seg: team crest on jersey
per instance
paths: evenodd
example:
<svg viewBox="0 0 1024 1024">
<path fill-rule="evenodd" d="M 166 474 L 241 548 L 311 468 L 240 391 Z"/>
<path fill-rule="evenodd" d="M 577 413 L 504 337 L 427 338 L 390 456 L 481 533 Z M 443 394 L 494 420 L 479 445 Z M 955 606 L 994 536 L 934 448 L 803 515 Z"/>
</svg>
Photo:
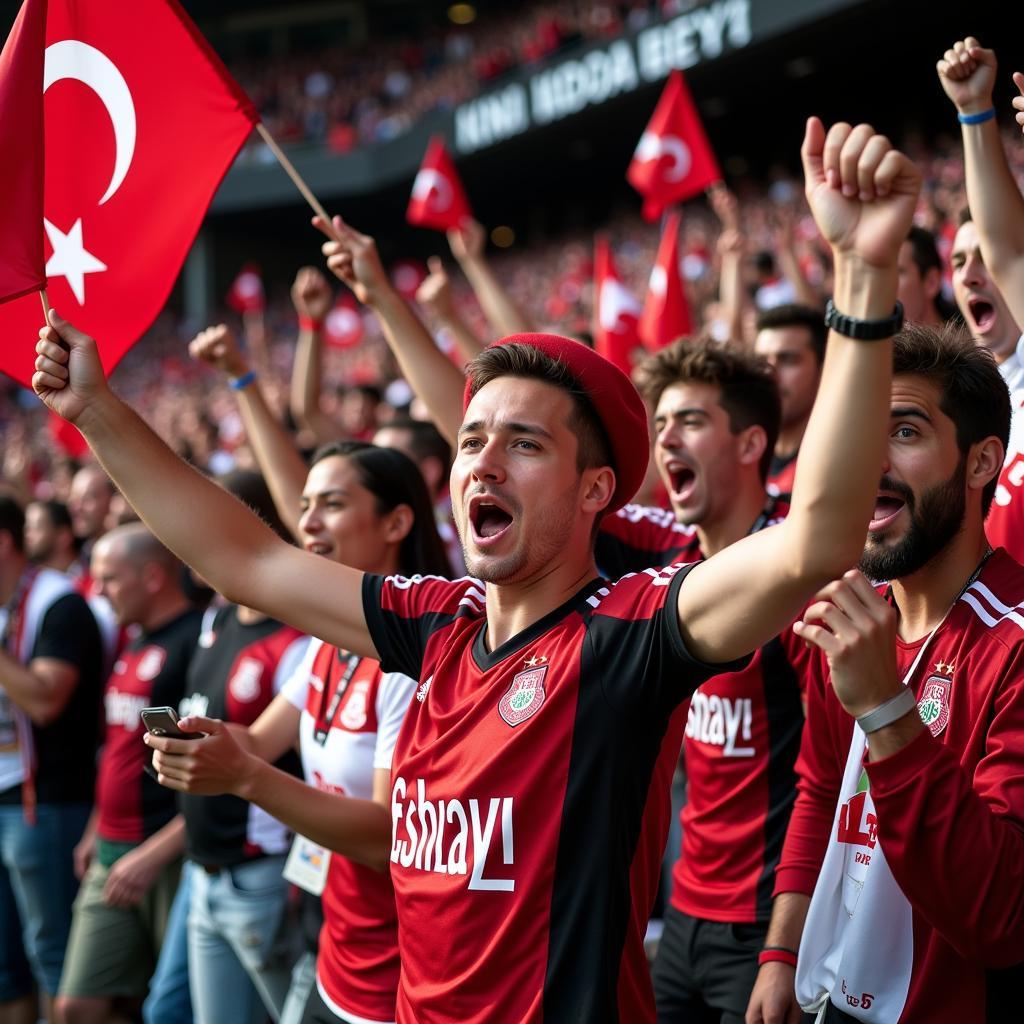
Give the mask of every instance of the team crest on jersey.
<svg viewBox="0 0 1024 1024">
<path fill-rule="evenodd" d="M 150 681 L 157 677 L 161 670 L 166 659 L 166 651 L 158 647 L 150 647 L 141 655 L 136 671 L 137 678 L 142 681 Z"/>
<path fill-rule="evenodd" d="M 917 706 L 921 720 L 935 737 L 939 736 L 947 726 L 950 714 L 949 698 L 952 679 L 937 675 L 932 675 L 926 680 Z"/>
<path fill-rule="evenodd" d="M 369 681 L 360 681 L 353 685 L 351 694 L 346 701 L 340 717 L 341 724 L 347 729 L 355 731 L 362 728 L 367 721 Z"/>
<path fill-rule="evenodd" d="M 548 668 L 548 664 L 540 664 L 533 658 L 534 664 L 515 675 L 508 690 L 499 702 L 498 709 L 501 716 L 508 725 L 514 727 L 533 716 L 543 706 L 546 696 L 543 684 Z"/>
<path fill-rule="evenodd" d="M 233 697 L 241 703 L 249 703 L 254 701 L 260 696 L 260 684 L 264 669 L 264 664 L 255 658 L 243 657 L 240 661 L 237 669 L 230 681 L 229 689 Z"/>
</svg>

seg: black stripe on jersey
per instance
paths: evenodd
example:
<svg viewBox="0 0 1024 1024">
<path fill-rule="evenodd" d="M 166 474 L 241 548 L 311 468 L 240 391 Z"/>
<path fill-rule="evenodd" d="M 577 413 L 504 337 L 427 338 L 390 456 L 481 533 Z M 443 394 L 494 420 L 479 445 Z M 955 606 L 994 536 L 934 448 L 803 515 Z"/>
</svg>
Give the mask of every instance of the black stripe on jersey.
<svg viewBox="0 0 1024 1024">
<path fill-rule="evenodd" d="M 606 696 L 602 665 L 597 664 L 593 640 L 589 634 L 582 644 L 579 688 L 550 909 L 549 943 L 542 1019 L 559 1024 L 619 1024 L 618 989 L 627 925 L 632 910 L 631 867 L 640 838 L 651 782 L 672 714 L 618 716 Z M 616 640 L 624 651 L 635 652 L 635 677 L 644 674 L 650 645 L 650 625 L 646 620 L 629 624 L 616 620 Z M 666 605 L 673 607 L 686 571 L 673 579 Z M 600 794 L 611 794 L 607 802 L 595 798 Z M 680 703 L 688 695 L 679 692 Z"/>
<path fill-rule="evenodd" d="M 1007 968 L 987 970 L 985 974 L 986 986 L 986 1001 L 985 1024 L 1019 1024 L 1021 1011 L 1020 994 L 1024 985 L 1024 964 L 1018 964 Z"/>
<path fill-rule="evenodd" d="M 764 860 L 756 891 L 756 920 L 765 922 L 770 919 L 775 873 L 796 795 L 797 777 L 794 766 L 799 751 L 804 717 L 797 674 L 781 641 L 776 637 L 762 648 L 762 676 L 768 740 L 767 784 L 767 809 L 764 827 Z"/>
</svg>

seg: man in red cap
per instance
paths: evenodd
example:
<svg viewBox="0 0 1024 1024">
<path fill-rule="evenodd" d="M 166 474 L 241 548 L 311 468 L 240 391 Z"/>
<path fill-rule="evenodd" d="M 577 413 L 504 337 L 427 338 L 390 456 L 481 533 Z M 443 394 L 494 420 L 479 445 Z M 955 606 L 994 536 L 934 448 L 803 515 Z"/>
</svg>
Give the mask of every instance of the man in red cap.
<svg viewBox="0 0 1024 1024">
<path fill-rule="evenodd" d="M 910 224 L 920 180 L 911 163 L 866 125 L 825 127 L 811 119 L 803 147 L 808 199 L 837 259 L 833 334 L 789 518 L 693 566 L 675 565 L 606 583 L 594 567 L 593 536 L 602 515 L 623 505 L 640 482 L 649 449 L 645 409 L 629 381 L 583 345 L 551 336 L 519 335 L 488 349 L 471 365 L 451 491 L 471 579 L 371 577 L 286 546 L 234 500 L 179 461 L 105 385 L 94 342 L 54 314 L 41 334 L 34 387 L 51 408 L 77 424 L 119 487 L 157 534 L 220 592 L 421 680 L 397 745 L 392 768 L 391 865 L 400 920 L 402 971 L 397 1020 L 404 1023 L 565 1020 L 653 1022 L 654 1010 L 642 941 L 668 822 L 667 787 L 685 722 L 679 707 L 700 682 L 780 631 L 818 587 L 856 561 L 873 504 L 885 444 L 896 283 L 896 256 Z M 222 723 L 193 716 L 183 726 L 211 734 L 198 742 L 151 738 L 162 779 L 172 785 L 187 774 L 188 761 L 216 745 Z M 335 263 L 344 274 L 359 258 L 341 226 Z"/>
</svg>

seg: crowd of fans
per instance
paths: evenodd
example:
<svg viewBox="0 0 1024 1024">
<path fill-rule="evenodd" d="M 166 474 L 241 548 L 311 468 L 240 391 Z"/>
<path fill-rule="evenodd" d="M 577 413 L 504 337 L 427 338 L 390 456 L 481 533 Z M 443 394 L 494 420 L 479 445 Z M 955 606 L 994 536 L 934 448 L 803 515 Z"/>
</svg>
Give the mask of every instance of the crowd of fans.
<svg viewBox="0 0 1024 1024">
<path fill-rule="evenodd" d="M 569 235 L 491 258 L 475 221 L 448 235 L 452 259 L 432 260 L 412 284 L 393 285 L 370 238 L 339 224 L 323 247 L 328 269 L 300 268 L 285 299 L 194 335 L 168 315 L 112 375 L 121 405 L 81 375 L 93 344 L 56 317 L 40 350 L 42 404 L 12 386 L 0 398 L 0 870 L 0 1019 L 191 1021 L 391 1022 L 419 1020 L 536 1020 L 541 998 L 590 1019 L 654 1019 L 646 968 L 635 960 L 654 893 L 648 800 L 666 827 L 668 781 L 685 727 L 683 836 L 670 842 L 664 932 L 652 973 L 660 1020 L 795 1021 L 813 1003 L 827 1022 L 1005 1020 L 988 971 L 1024 963 L 1020 905 L 1020 734 L 1021 480 L 1009 419 L 1024 377 L 1016 290 L 1024 260 L 1024 146 L 989 126 L 994 56 L 970 39 L 944 54 L 939 76 L 964 125 L 964 141 L 905 139 L 901 155 L 867 126 L 828 131 L 854 163 L 841 167 L 820 124 L 808 127 L 804 185 L 786 177 L 714 190 L 686 216 L 679 252 L 695 336 L 634 360 L 635 390 L 587 347 L 549 337 L 506 356 L 483 345 L 499 336 L 551 329 L 592 343 L 592 238 Z M 516 477 L 544 484 L 559 431 L 580 418 L 572 471 L 616 513 L 537 540 L 537 583 L 575 547 L 618 585 L 559 591 L 550 628 L 528 619 L 529 646 L 484 634 L 499 614 L 487 551 L 531 504 L 567 507 L 561 490 L 515 491 Z M 565 725 L 550 750 L 509 746 L 592 646 L 601 701 L 578 683 L 590 738 Z M 607 227 L 626 286 L 643 295 L 658 244 L 657 229 L 625 216 Z M 539 9 L 526 37 L 502 36 L 517 61 L 583 27 L 581 4 Z M 336 303 L 329 272 L 364 303 L 361 343 L 332 349 L 324 325 Z M 447 480 L 455 441 L 477 480 L 458 547 Z M 558 373 L 535 354 L 557 351 L 587 399 L 560 418 L 542 408 Z M 354 114 L 328 71 L 310 72 L 288 117 L 314 99 Z M 421 74 L 441 86 L 423 45 L 373 86 L 401 101 L 400 77 Z M 909 322 L 895 344 L 896 419 L 881 431 L 867 413 L 888 415 L 889 349 L 870 343 L 898 330 L 897 295 Z M 462 55 L 478 81 L 504 70 L 483 29 Z M 501 913 L 459 915 L 456 902 L 469 891 L 513 894 Z M 493 760 L 514 796 L 492 796 L 461 775 Z M 635 446 L 651 419 L 655 472 L 642 481 Z M 261 522 L 171 457 L 158 439 L 259 514 Z M 58 413 L 80 421 L 123 493 Z M 577 781 L 530 823 L 517 808 L 540 805 L 575 771 Z M 632 914 L 602 918 L 625 876 Z M 461 435 L 464 365 L 478 421 Z M 830 295 L 845 306 L 827 345 L 822 318 Z M 141 721 L 145 706 L 178 710 L 188 739 L 166 718 Z M 862 575 L 847 573 L 804 603 L 863 547 Z M 865 548 L 858 487 L 876 495 Z M 491 438 L 511 429 L 522 468 Z M 544 507 L 533 522 L 553 534 L 565 524 Z M 905 537 L 889 547 L 886 532 L 906 508 Z M 525 830 L 551 833 L 537 865 L 522 868 L 540 843 Z M 488 388 L 512 379 L 502 405 L 488 407 Z M 512 650 L 515 677 L 487 675 Z M 647 5 L 623 5 L 607 17 L 643 17 Z M 285 71 L 271 104 L 303 80 Z M 834 815 L 849 861 L 829 841 Z M 615 799 L 626 824 L 602 818 Z M 284 622 L 296 610 L 310 636 Z M 439 889 L 466 875 L 469 890 Z"/>
</svg>

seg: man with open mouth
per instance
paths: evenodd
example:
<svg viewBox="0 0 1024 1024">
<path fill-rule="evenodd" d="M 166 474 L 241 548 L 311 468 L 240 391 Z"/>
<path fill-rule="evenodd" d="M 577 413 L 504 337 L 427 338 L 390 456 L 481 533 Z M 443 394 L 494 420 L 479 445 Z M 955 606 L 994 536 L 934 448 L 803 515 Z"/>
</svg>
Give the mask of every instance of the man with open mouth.
<svg viewBox="0 0 1024 1024">
<path fill-rule="evenodd" d="M 896 303 L 896 262 L 921 188 L 918 169 L 867 124 L 825 126 L 811 117 L 802 148 L 808 202 L 836 260 L 836 288 L 828 353 L 788 517 L 693 565 L 651 569 L 610 584 L 597 573 L 593 540 L 600 517 L 626 503 L 642 482 L 648 454 L 647 411 L 622 372 L 577 342 L 549 335 L 513 336 L 487 349 L 470 367 L 450 487 L 471 579 L 372 577 L 283 543 L 241 505 L 181 462 L 106 385 L 94 342 L 52 312 L 39 340 L 34 387 L 51 409 L 76 423 L 126 497 L 161 538 L 220 592 L 422 682 L 401 730 L 392 765 L 392 871 L 398 911 L 402 971 L 397 1010 L 398 1024 L 570 1021 L 653 1023 L 654 1007 L 642 941 L 667 832 L 668 784 L 684 728 L 681 706 L 705 678 L 726 670 L 785 627 L 814 591 L 858 558 L 885 448 L 892 337 L 903 319 Z M 336 220 L 325 250 L 331 267 L 380 313 L 386 330 L 415 317 L 386 286 L 372 289 L 361 275 L 375 258 L 372 242 Z"/>
<path fill-rule="evenodd" d="M 976 343 L 992 352 L 1011 393 L 1013 420 L 1004 465 L 985 527 L 991 543 L 1005 547 L 1017 560 L 1024 560 L 1024 396 L 1024 339 L 1020 325 L 1024 323 L 1024 202 L 1008 164 L 992 100 L 997 68 L 995 52 L 982 48 L 977 40 L 970 37 L 956 44 L 955 60 L 947 61 L 939 73 L 940 83 L 957 110 L 963 137 L 967 194 L 970 207 L 955 237 L 951 258 L 955 297 L 964 321 Z"/>
</svg>

